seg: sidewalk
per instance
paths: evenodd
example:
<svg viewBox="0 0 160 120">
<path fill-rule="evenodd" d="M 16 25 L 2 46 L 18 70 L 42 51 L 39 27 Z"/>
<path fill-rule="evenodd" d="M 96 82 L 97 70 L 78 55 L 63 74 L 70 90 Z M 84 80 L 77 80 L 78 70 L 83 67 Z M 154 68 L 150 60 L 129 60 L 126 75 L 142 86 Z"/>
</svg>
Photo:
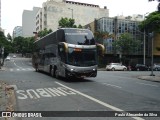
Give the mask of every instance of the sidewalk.
<svg viewBox="0 0 160 120">
<path fill-rule="evenodd" d="M 143 80 L 151 81 L 156 82 L 160 82 L 160 75 L 156 76 L 142 75 L 143 76 L 139 76 L 136 78 Z M 98 68 L 98 71 L 106 71 L 106 69 L 104 68 Z"/>
<path fill-rule="evenodd" d="M 8 85 L 8 84 L 1 80 L 0 81 L 0 111 L 4 112 L 6 111 L 10 112 L 11 111 L 15 111 L 16 109 L 16 99 L 15 92 L 13 87 Z M 15 120 L 11 118 L 6 118 L 2 117 L 4 118 L 0 118 L 0 120 Z"/>
<path fill-rule="evenodd" d="M 139 76 L 138 79 L 151 81 L 156 82 L 160 82 L 160 76 Z"/>
<path fill-rule="evenodd" d="M 11 111 L 15 111 L 17 110 L 16 101 L 17 103 L 16 99 L 14 87 L 13 87 L 8 84 L 3 80 L 0 79 L 0 111 L 3 111 L 1 112 L 5 111 L 9 112 Z M 15 120 L 15 118 L 7 118 L 5 117 L 1 118 L 0 116 L 0 120 Z M 2 72 L 6 70 L 5 63 L 4 66 L 1 67 L 0 72 Z"/>
</svg>

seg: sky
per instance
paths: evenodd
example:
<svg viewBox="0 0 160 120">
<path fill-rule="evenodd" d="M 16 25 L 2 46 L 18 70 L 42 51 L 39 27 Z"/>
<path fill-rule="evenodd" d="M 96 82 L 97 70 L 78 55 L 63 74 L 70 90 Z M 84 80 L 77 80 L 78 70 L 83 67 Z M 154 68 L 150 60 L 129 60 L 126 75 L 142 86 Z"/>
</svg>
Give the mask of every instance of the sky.
<svg viewBox="0 0 160 120">
<path fill-rule="evenodd" d="M 157 10 L 157 8 L 158 2 L 156 1 L 148 2 L 148 0 L 69 0 L 67 1 L 72 1 L 84 3 L 88 3 L 98 5 L 102 8 L 106 5 L 108 10 L 109 8 L 109 17 L 113 17 L 118 15 L 122 15 L 126 16 L 136 14 L 141 14 L 143 15 L 147 13 L 148 12 L 152 12 Z M 10 33 L 12 36 L 12 34 L 14 27 L 18 26 L 22 26 L 22 16 L 23 10 L 32 10 L 34 6 L 35 7 L 42 7 L 42 3 L 48 1 L 46 0 L 1 0 L 1 26 L 3 30 L 4 28 L 6 34 Z"/>
</svg>

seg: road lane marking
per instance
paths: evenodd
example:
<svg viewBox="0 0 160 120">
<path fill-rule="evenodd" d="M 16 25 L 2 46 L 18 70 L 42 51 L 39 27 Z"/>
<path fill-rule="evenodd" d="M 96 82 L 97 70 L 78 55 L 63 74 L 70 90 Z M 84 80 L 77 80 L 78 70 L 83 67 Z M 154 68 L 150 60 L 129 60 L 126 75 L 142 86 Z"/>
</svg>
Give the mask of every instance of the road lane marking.
<svg viewBox="0 0 160 120">
<path fill-rule="evenodd" d="M 14 61 L 14 65 L 17 66 L 17 67 L 22 69 L 22 67 L 18 66 Z"/>
<path fill-rule="evenodd" d="M 18 69 L 20 68 L 14 69 L 10 68 L 9 71 L 13 72 L 14 71 L 33 71 L 35 69 L 29 68 L 24 68 L 26 69 L 22 68 L 24 69 Z"/>
<path fill-rule="evenodd" d="M 97 103 L 101 104 L 101 105 L 111 109 L 115 111 L 120 111 L 118 112 L 122 111 L 120 112 L 126 112 L 123 110 L 118 108 L 106 103 L 95 98 L 83 93 L 69 87 L 58 82 L 54 82 L 57 84 L 68 89 L 69 89 L 74 92 L 89 99 Z M 145 120 L 143 118 L 137 117 L 130 117 L 136 120 Z"/>
<path fill-rule="evenodd" d="M 111 84 L 103 83 L 104 85 L 108 86 L 117 87 L 115 88 L 120 88 L 121 90 L 122 87 L 115 85 Z"/>
<path fill-rule="evenodd" d="M 54 88 L 42 88 L 34 89 L 20 90 L 16 90 L 17 96 L 17 98 L 22 100 L 27 99 L 37 99 L 47 97 L 56 97 L 65 96 L 72 95 L 76 95 L 76 93 L 72 91 L 71 90 L 64 87 L 60 87 L 62 86 L 56 88 L 52 87 Z"/>
<path fill-rule="evenodd" d="M 18 90 L 17 86 L 15 85 L 9 85 L 15 89 L 13 90 Z"/>
<path fill-rule="evenodd" d="M 155 87 L 160 87 L 157 85 L 149 84 L 137 82 L 138 84 L 142 84 L 143 85 Z"/>
</svg>

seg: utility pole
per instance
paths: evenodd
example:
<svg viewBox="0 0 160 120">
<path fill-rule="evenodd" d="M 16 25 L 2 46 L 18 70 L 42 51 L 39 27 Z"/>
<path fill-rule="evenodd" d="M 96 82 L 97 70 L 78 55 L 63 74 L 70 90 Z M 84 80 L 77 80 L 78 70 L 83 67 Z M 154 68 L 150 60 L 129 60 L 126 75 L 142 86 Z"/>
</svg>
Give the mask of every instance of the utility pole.
<svg viewBox="0 0 160 120">
<path fill-rule="evenodd" d="M 148 13 L 144 14 L 144 39 L 143 46 L 144 44 L 143 53 L 144 51 L 143 56 L 144 56 L 143 61 L 144 66 L 145 64 L 145 55 L 146 45 L 145 40 L 146 36 L 145 27 L 146 29 L 145 24 L 145 15 L 146 15 L 150 12 L 146 12 Z"/>
<path fill-rule="evenodd" d="M 152 43 L 151 48 L 152 46 L 151 51 L 151 72 L 150 76 L 155 76 L 153 73 L 153 46 L 154 36 L 154 32 L 152 32 L 151 38 L 152 36 L 151 41 L 151 45 Z"/>
<path fill-rule="evenodd" d="M 73 18 L 73 9 L 69 8 L 67 9 L 71 10 L 72 14 L 72 20 Z"/>
</svg>

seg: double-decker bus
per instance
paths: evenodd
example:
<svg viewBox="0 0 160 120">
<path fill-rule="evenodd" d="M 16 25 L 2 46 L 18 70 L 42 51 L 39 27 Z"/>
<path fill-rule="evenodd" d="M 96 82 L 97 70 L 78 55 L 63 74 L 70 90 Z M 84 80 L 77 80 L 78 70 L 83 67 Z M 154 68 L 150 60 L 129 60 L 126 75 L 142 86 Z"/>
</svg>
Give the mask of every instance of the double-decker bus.
<svg viewBox="0 0 160 120">
<path fill-rule="evenodd" d="M 42 71 L 46 72 L 55 77 L 58 78 L 59 76 L 67 78 L 74 77 L 78 78 L 91 77 L 96 77 L 97 75 L 97 64 L 98 62 L 97 57 L 99 53 L 103 55 L 104 46 L 100 44 L 96 44 L 93 34 L 90 30 L 86 29 L 72 28 L 61 28 L 56 31 L 49 34 L 40 39 L 35 41 L 35 50 L 33 54 L 32 61 L 33 65 L 37 72 L 38 71 Z"/>
</svg>

